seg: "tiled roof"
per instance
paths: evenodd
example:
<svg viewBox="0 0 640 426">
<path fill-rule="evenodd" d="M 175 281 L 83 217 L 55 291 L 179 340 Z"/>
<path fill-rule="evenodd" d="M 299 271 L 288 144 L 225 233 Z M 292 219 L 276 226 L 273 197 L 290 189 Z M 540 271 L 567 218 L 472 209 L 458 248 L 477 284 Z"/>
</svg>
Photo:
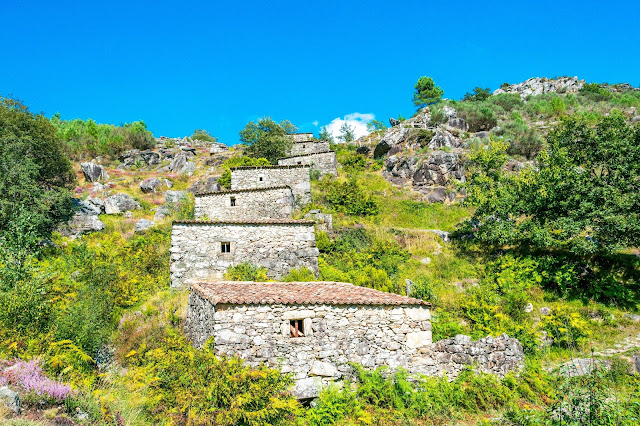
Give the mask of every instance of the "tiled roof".
<svg viewBox="0 0 640 426">
<path fill-rule="evenodd" d="M 191 285 L 192 290 L 215 305 L 220 304 L 259 304 L 312 305 L 324 304 L 339 305 L 421 305 L 430 306 L 429 302 L 418 299 L 380 291 L 343 282 L 255 282 L 217 281 L 215 282 L 198 282 Z"/>
<path fill-rule="evenodd" d="M 251 219 L 249 220 L 224 220 L 220 221 L 214 220 L 175 220 L 171 223 L 175 224 L 218 225 L 272 225 L 276 224 L 295 225 L 312 225 L 316 223 L 311 220 L 278 219 Z"/>
<path fill-rule="evenodd" d="M 290 189 L 289 186 L 284 185 L 282 186 L 276 186 L 256 188 L 241 189 L 231 190 L 215 191 L 205 192 L 196 193 L 195 196 L 198 197 L 210 195 L 220 195 L 237 193 L 250 192 L 261 192 L 273 190 L 286 189 Z"/>
<path fill-rule="evenodd" d="M 262 169 L 271 169 L 304 168 L 308 168 L 311 166 L 307 165 L 266 165 L 264 166 L 245 166 L 231 167 L 230 169 L 231 171 L 236 170 L 241 170 Z"/>
<path fill-rule="evenodd" d="M 314 153 L 302 154 L 283 157 L 278 158 L 278 160 L 288 159 L 292 158 L 310 156 L 322 154 L 325 154 L 335 152 L 330 150 L 328 151 L 318 152 Z"/>
</svg>

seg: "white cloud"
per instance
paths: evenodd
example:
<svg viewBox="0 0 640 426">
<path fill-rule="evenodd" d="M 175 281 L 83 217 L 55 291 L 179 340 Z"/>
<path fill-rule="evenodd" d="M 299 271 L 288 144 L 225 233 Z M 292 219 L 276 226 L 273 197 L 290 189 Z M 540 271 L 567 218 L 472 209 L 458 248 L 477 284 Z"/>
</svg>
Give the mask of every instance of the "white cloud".
<svg viewBox="0 0 640 426">
<path fill-rule="evenodd" d="M 367 123 L 375 118 L 374 114 L 367 113 L 363 114 L 363 113 L 354 112 L 346 115 L 342 118 L 335 118 L 326 126 L 328 131 L 333 137 L 336 142 L 339 142 L 338 136 L 340 136 L 340 129 L 345 122 L 354 129 L 356 139 L 369 134 L 367 130 Z"/>
<path fill-rule="evenodd" d="M 317 127 L 319 124 L 320 123 L 316 120 L 312 122 L 313 125 Z"/>
</svg>

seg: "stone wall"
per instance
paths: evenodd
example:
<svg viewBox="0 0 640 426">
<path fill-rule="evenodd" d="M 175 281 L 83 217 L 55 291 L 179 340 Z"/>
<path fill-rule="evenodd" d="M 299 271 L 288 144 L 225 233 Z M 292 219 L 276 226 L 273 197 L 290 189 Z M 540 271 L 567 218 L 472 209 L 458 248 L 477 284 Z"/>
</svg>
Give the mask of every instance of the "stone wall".
<svg viewBox="0 0 640 426">
<path fill-rule="evenodd" d="M 253 366 L 263 362 L 284 372 L 292 372 L 296 381 L 294 392 L 300 398 L 315 397 L 323 384 L 349 376 L 352 371 L 347 363 L 354 362 L 368 368 L 387 366 L 393 369 L 401 367 L 412 373 L 435 376 L 445 374 L 452 380 L 466 367 L 472 365 L 481 371 L 502 375 L 523 365 L 524 356 L 520 342 L 505 335 L 495 338 L 489 337 L 472 342 L 470 337 L 461 335 L 432 344 L 430 312 L 427 306 L 372 306 L 368 305 L 348 306 L 322 305 L 214 305 L 193 291 L 189 299 L 187 332 L 196 347 L 200 347 L 213 335 L 217 355 L 237 355 Z M 289 338 L 289 320 L 302 319 L 306 337 Z"/>
<path fill-rule="evenodd" d="M 293 143 L 290 154 L 292 156 L 307 154 L 317 153 L 330 151 L 330 145 L 328 141 L 299 141 Z"/>
<path fill-rule="evenodd" d="M 279 186 L 289 186 L 291 189 L 296 202 L 297 207 L 305 205 L 311 202 L 309 166 L 299 165 L 293 166 L 273 166 L 251 167 L 237 167 L 231 169 L 231 190 L 261 188 Z"/>
<path fill-rule="evenodd" d="M 328 174 L 337 175 L 337 161 L 335 152 L 331 151 L 326 152 L 300 155 L 283 158 L 278 159 L 278 165 L 309 165 L 312 170 L 318 170 L 323 174 Z"/>
<path fill-rule="evenodd" d="M 300 142 L 313 141 L 314 137 L 313 133 L 290 133 L 292 134 L 287 134 L 287 138 L 288 136 L 293 142 L 294 143 Z"/>
<path fill-rule="evenodd" d="M 290 187 L 276 187 L 272 188 L 214 192 L 195 196 L 195 219 L 201 219 L 206 218 L 212 220 L 240 220 L 263 219 L 282 219 L 291 218 L 294 208 L 294 198 Z"/>
<path fill-rule="evenodd" d="M 228 268 L 244 262 L 267 268 L 269 279 L 279 279 L 288 274 L 291 269 L 306 267 L 317 275 L 318 271 L 318 250 L 315 244 L 314 223 L 309 221 L 275 221 L 217 222 L 193 221 L 175 221 L 172 228 L 170 269 L 171 273 L 171 287 L 176 288 L 184 287 L 186 280 L 193 279 L 202 280 L 221 279 Z M 222 242 L 230 243 L 230 252 L 222 253 Z"/>
</svg>

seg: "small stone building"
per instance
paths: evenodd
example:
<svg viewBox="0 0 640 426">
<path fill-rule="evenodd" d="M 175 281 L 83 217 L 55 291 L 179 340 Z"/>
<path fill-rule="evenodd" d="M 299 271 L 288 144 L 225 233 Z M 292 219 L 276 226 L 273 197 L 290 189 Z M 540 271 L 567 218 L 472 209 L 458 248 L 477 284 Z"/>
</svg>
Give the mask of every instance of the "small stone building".
<svg viewBox="0 0 640 426">
<path fill-rule="evenodd" d="M 278 219 L 291 218 L 294 208 L 294 199 L 291 189 L 287 186 L 270 187 L 201 193 L 195 195 L 195 219 L 224 220 Z"/>
<path fill-rule="evenodd" d="M 171 287 L 178 288 L 185 286 L 188 280 L 209 280 L 222 279 L 228 268 L 245 262 L 267 269 L 267 274 L 270 279 L 279 279 L 288 274 L 290 270 L 305 267 L 317 275 L 319 253 L 315 243 L 314 222 L 306 220 L 276 219 L 260 220 L 250 220 L 202 221 L 190 220 L 173 222 L 171 241 L 170 257 Z"/>
<path fill-rule="evenodd" d="M 337 174 L 337 166 L 336 153 L 332 151 L 327 151 L 325 152 L 321 152 L 297 155 L 281 158 L 278 159 L 278 165 L 309 165 L 312 170 L 318 170 L 322 174 L 330 174 L 336 176 Z"/>
<path fill-rule="evenodd" d="M 330 145 L 328 141 L 314 140 L 305 140 L 301 141 L 295 141 L 292 145 L 290 153 L 291 157 L 292 156 L 317 153 L 326 152 L 330 151 Z"/>
<path fill-rule="evenodd" d="M 253 366 L 263 363 L 279 368 L 284 373 L 291 373 L 295 380 L 294 394 L 300 398 L 316 397 L 320 388 L 329 382 L 347 377 L 352 373 L 349 363 L 353 362 L 368 368 L 386 366 L 392 369 L 403 368 L 412 373 L 435 376 L 445 374 L 452 380 L 464 369 L 471 366 L 481 371 L 502 376 L 512 370 L 521 368 L 524 360 L 523 349 L 518 340 L 505 335 L 472 341 L 470 337 L 462 335 L 432 343 L 430 304 L 421 300 L 338 282 L 221 282 L 193 282 L 189 298 L 186 331 L 196 348 L 201 348 L 208 339 L 213 338 L 215 352 L 219 355 L 233 355 L 244 359 Z"/>
<path fill-rule="evenodd" d="M 309 132 L 302 132 L 298 133 L 291 133 L 287 134 L 287 137 L 291 139 L 293 143 L 296 143 L 312 141 L 314 140 L 314 136 L 313 133 Z"/>
<path fill-rule="evenodd" d="M 306 205 L 311 202 L 310 181 L 310 166 L 306 165 L 275 165 L 271 166 L 247 166 L 231 168 L 231 190 L 263 188 L 278 186 L 289 186 L 295 199 L 297 207 Z"/>
<path fill-rule="evenodd" d="M 253 366 L 263 362 L 295 375 L 298 397 L 315 397 L 319 383 L 340 378 L 351 371 L 348 362 L 354 362 L 373 367 L 386 365 L 391 367 L 408 366 L 412 358 L 419 355 L 421 350 L 430 346 L 432 342 L 429 303 L 420 300 L 345 283 L 329 282 L 226 282 L 192 283 L 188 309 L 187 333 L 199 349 L 209 338 L 214 337 L 216 353 L 220 355 L 235 355 L 245 359 Z"/>
</svg>

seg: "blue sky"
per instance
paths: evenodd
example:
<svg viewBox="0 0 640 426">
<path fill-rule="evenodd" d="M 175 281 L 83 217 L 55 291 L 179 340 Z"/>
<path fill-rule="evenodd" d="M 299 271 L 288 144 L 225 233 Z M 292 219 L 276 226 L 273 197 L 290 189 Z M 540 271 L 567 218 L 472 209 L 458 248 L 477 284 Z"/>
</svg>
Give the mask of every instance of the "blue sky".
<svg viewBox="0 0 640 426">
<path fill-rule="evenodd" d="M 576 75 L 589 81 L 640 84 L 640 9 L 636 1 L 548 1 L 528 2 L 506 1 L 459 2 L 425 1 L 391 2 L 308 1 L 142 2 L 130 1 L 90 2 L 84 1 L 34 2 L 2 0 L 0 15 L 4 37 L 0 59 L 0 94 L 20 98 L 34 111 L 51 115 L 58 111 L 64 119 L 91 118 L 102 123 L 122 123 L 143 119 L 156 136 L 184 136 L 201 127 L 231 145 L 238 143 L 238 132 L 246 123 L 264 116 L 290 120 L 303 131 L 315 131 L 337 118 L 376 118 L 388 124 L 388 117 L 413 114 L 411 99 L 414 84 L 421 75 L 431 76 L 445 90 L 445 97 L 457 99 L 477 85 L 495 89 L 503 82 L 517 83 L 533 76 Z"/>
</svg>

